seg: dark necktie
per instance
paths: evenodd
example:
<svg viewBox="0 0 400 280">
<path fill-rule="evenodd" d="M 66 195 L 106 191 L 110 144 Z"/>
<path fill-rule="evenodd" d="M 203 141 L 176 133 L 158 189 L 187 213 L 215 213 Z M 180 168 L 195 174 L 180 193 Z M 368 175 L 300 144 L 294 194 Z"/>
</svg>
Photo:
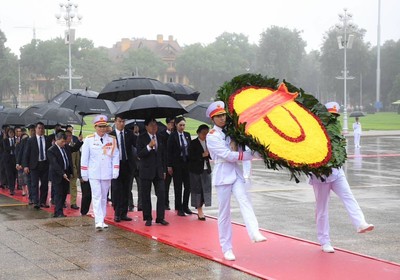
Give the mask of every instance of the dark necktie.
<svg viewBox="0 0 400 280">
<path fill-rule="evenodd" d="M 187 151 L 186 153 L 185 143 L 183 138 L 183 134 L 184 133 L 180 134 L 180 137 L 181 147 L 183 160 L 186 161 L 187 157 Z"/>
<path fill-rule="evenodd" d="M 156 140 L 156 138 L 154 134 L 152 137 L 152 138 L 155 142 Z M 157 141 L 154 147 L 155 150 L 157 150 Z"/>
<path fill-rule="evenodd" d="M 62 153 L 64 160 L 64 170 L 67 170 L 68 165 L 69 167 L 69 162 L 64 148 L 61 148 Z"/>
<path fill-rule="evenodd" d="M 44 151 L 43 147 L 42 136 L 39 137 L 40 142 L 39 140 L 39 146 L 40 160 L 43 161 L 44 159 Z"/>
<path fill-rule="evenodd" d="M 225 126 L 222 130 L 222 132 L 223 132 L 225 136 L 224 137 L 225 140 L 227 136 L 227 129 L 226 131 Z"/>
<path fill-rule="evenodd" d="M 103 143 L 103 138 L 100 138 L 101 143 Z"/>
<path fill-rule="evenodd" d="M 127 157 L 125 147 L 123 132 L 121 130 L 120 135 L 120 145 L 122 156 L 121 154 L 121 159 L 124 161 L 128 160 L 127 159 Z"/>
<path fill-rule="evenodd" d="M 10 148 L 10 154 L 13 155 L 14 153 L 14 148 L 13 150 L 14 144 L 14 138 L 10 138 L 11 144 L 10 142 L 10 146 L 11 150 Z"/>
</svg>

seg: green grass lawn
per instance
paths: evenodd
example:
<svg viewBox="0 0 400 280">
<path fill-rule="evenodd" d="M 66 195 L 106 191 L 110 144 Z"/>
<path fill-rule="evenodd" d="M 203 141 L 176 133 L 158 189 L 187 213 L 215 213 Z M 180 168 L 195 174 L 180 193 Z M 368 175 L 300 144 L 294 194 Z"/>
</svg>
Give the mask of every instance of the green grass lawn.
<svg viewBox="0 0 400 280">
<path fill-rule="evenodd" d="M 362 125 L 362 129 L 365 131 L 370 130 L 400 130 L 400 114 L 393 112 L 379 112 L 381 113 L 369 114 L 359 119 Z M 186 131 L 190 133 L 192 136 L 196 136 L 196 131 L 198 127 L 202 122 L 195 120 L 187 118 L 186 121 Z M 86 116 L 84 119 L 86 123 L 83 127 L 83 135 L 85 136 L 89 134 L 94 132 L 94 128 L 92 122 L 94 116 Z M 352 117 L 348 117 L 348 127 L 350 131 L 352 128 L 352 124 L 356 119 Z M 75 130 L 74 134 L 78 135 L 80 130 L 80 126 L 75 126 Z M 340 120 L 343 125 L 343 115 L 341 115 Z M 158 120 L 164 123 L 165 119 Z"/>
<path fill-rule="evenodd" d="M 400 114 L 393 112 L 381 112 L 373 114 L 369 114 L 364 117 L 360 117 L 359 120 L 362 126 L 362 130 L 366 131 L 371 130 L 400 130 Z M 355 121 L 355 117 L 348 117 L 348 127 L 350 131 L 352 129 L 352 125 Z M 341 115 L 340 120 L 343 125 L 343 115 Z"/>
</svg>

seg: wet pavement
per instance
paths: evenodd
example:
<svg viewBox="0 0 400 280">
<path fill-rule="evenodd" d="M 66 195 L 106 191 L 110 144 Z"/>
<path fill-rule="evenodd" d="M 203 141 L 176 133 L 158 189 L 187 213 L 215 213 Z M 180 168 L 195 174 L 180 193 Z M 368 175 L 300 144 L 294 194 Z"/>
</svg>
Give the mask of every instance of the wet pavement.
<svg viewBox="0 0 400 280">
<path fill-rule="evenodd" d="M 134 279 L 256 279 L 248 274 L 175 248 L 113 226 L 99 234 L 94 230 L 92 217 L 70 217 L 62 219 L 54 219 L 49 212 L 32 210 L 30 206 L 7 206 L 10 202 L 0 200 L 0 279 Z M 400 182 L 399 178 L 400 148 L 400 133 L 394 135 L 381 133 L 362 137 L 360 153 L 354 150 L 350 134 L 348 149 L 349 158 L 344 168 L 351 187 L 369 223 L 373 223 L 376 227 L 375 231 L 365 234 L 357 234 L 343 206 L 335 194 L 331 195 L 330 212 L 331 236 L 333 246 L 393 262 L 400 263 Z M 261 228 L 316 242 L 316 234 L 314 216 L 314 196 L 312 188 L 303 177 L 299 184 L 290 181 L 289 172 L 266 170 L 261 161 L 255 161 L 253 165 L 252 186 L 251 191 L 254 208 Z M 232 207 L 233 217 L 236 222 L 243 223 L 237 203 L 233 198 Z M 213 207 L 205 208 L 205 214 L 217 217 L 217 198 L 213 193 Z M 174 193 L 170 193 L 172 201 Z"/>
</svg>

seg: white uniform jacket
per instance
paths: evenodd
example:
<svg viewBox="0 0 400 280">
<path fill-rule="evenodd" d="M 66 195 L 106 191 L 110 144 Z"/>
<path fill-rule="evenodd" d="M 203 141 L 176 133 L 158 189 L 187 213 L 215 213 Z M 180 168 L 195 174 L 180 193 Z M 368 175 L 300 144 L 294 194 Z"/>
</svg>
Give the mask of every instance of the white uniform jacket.
<svg viewBox="0 0 400 280">
<path fill-rule="evenodd" d="M 210 153 L 211 158 L 214 162 L 213 175 L 212 179 L 213 185 L 223 185 L 232 184 L 239 178 L 244 181 L 243 172 L 242 168 L 238 163 L 239 160 L 251 160 L 253 157 L 251 150 L 241 151 L 231 151 L 230 146 L 231 139 L 223 133 L 221 128 L 215 125 L 212 130 L 208 133 L 206 138 L 207 148 Z"/>
<path fill-rule="evenodd" d="M 119 151 L 117 147 L 116 137 L 106 134 L 102 138 L 96 133 L 86 136 L 82 146 L 81 157 L 81 174 L 82 178 L 96 179 L 101 180 L 110 180 L 118 177 L 119 173 Z M 103 139 L 103 143 L 101 142 L 101 138 Z"/>
</svg>

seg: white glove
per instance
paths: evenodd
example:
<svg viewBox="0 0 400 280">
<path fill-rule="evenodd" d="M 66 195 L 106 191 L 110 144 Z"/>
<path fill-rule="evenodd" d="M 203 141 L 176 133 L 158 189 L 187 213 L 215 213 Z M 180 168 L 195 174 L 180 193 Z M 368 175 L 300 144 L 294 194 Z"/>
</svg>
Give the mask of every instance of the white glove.
<svg viewBox="0 0 400 280">
<path fill-rule="evenodd" d="M 119 170 L 114 170 L 113 173 L 112 179 L 113 177 L 113 179 L 117 179 L 119 176 Z"/>
<path fill-rule="evenodd" d="M 89 180 L 88 177 L 84 177 L 83 175 L 82 180 L 86 182 Z"/>
</svg>

